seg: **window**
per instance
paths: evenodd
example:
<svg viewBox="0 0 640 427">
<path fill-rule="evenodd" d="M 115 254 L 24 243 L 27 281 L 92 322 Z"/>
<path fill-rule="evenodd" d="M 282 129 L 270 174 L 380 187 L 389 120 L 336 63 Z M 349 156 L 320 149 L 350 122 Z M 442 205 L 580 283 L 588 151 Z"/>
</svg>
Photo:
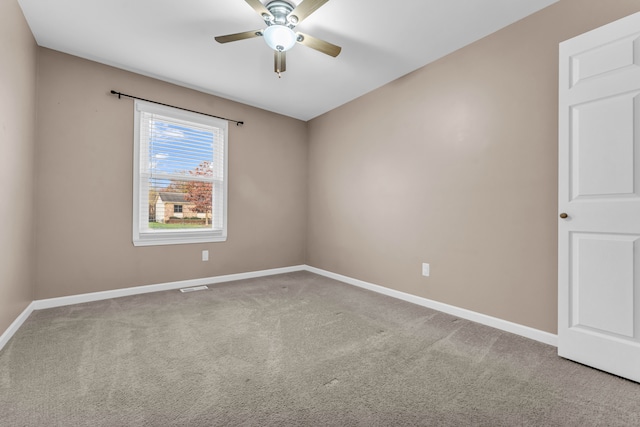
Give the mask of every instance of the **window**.
<svg viewBox="0 0 640 427">
<path fill-rule="evenodd" d="M 202 115 L 138 100 L 135 104 L 133 229 L 133 242 L 135 246 L 215 242 L 226 241 L 227 183 L 227 147 L 228 125 L 226 121 Z M 177 216 L 184 220 L 175 220 Z"/>
</svg>

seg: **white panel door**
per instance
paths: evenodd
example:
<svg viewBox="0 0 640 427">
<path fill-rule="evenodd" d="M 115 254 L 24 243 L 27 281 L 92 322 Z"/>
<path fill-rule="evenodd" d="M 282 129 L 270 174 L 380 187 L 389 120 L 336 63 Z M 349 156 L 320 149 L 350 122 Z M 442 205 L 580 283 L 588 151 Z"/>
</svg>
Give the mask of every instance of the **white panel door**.
<svg viewBox="0 0 640 427">
<path fill-rule="evenodd" d="M 560 44 L 559 105 L 559 302 L 558 351 L 560 356 L 640 382 L 640 12 L 567 41 Z"/>
</svg>

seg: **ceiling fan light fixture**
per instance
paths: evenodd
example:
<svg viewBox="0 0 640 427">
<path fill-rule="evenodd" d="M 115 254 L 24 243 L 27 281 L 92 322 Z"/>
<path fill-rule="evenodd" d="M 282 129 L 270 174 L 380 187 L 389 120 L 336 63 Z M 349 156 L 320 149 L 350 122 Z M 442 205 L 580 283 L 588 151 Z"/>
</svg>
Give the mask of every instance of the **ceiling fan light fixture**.
<svg viewBox="0 0 640 427">
<path fill-rule="evenodd" d="M 267 27 L 263 32 L 263 36 L 268 46 L 274 50 L 282 52 L 288 51 L 290 49 L 294 46 L 297 40 L 297 35 L 292 29 L 284 25 L 275 24 Z"/>
<path fill-rule="evenodd" d="M 274 70 L 280 78 L 282 72 L 286 71 L 286 57 L 285 52 L 289 50 L 297 43 L 333 57 L 339 56 L 341 47 L 305 34 L 294 31 L 298 24 L 329 0 L 243 0 L 250 6 L 262 17 L 266 26 L 263 31 L 262 29 L 214 37 L 218 43 L 226 43 L 263 36 L 267 45 L 274 51 Z"/>
</svg>

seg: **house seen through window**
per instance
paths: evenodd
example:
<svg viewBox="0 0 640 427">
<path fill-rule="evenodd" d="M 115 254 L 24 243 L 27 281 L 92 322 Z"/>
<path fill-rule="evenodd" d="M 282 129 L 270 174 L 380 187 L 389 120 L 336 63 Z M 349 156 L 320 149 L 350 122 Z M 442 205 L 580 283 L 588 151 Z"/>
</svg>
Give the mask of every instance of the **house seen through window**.
<svg viewBox="0 0 640 427">
<path fill-rule="evenodd" d="M 142 101 L 135 101 L 134 216 L 133 241 L 136 246 L 166 244 L 226 241 L 227 157 L 227 121 Z"/>
</svg>

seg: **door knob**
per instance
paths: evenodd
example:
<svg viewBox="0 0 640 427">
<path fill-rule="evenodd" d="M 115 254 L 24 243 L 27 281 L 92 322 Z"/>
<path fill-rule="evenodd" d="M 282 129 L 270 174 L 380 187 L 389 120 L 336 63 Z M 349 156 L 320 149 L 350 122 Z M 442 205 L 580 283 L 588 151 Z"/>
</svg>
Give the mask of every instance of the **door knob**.
<svg viewBox="0 0 640 427">
<path fill-rule="evenodd" d="M 566 213 L 562 213 L 558 216 L 560 216 L 560 218 L 564 219 L 568 218 L 568 214 Z"/>
</svg>

